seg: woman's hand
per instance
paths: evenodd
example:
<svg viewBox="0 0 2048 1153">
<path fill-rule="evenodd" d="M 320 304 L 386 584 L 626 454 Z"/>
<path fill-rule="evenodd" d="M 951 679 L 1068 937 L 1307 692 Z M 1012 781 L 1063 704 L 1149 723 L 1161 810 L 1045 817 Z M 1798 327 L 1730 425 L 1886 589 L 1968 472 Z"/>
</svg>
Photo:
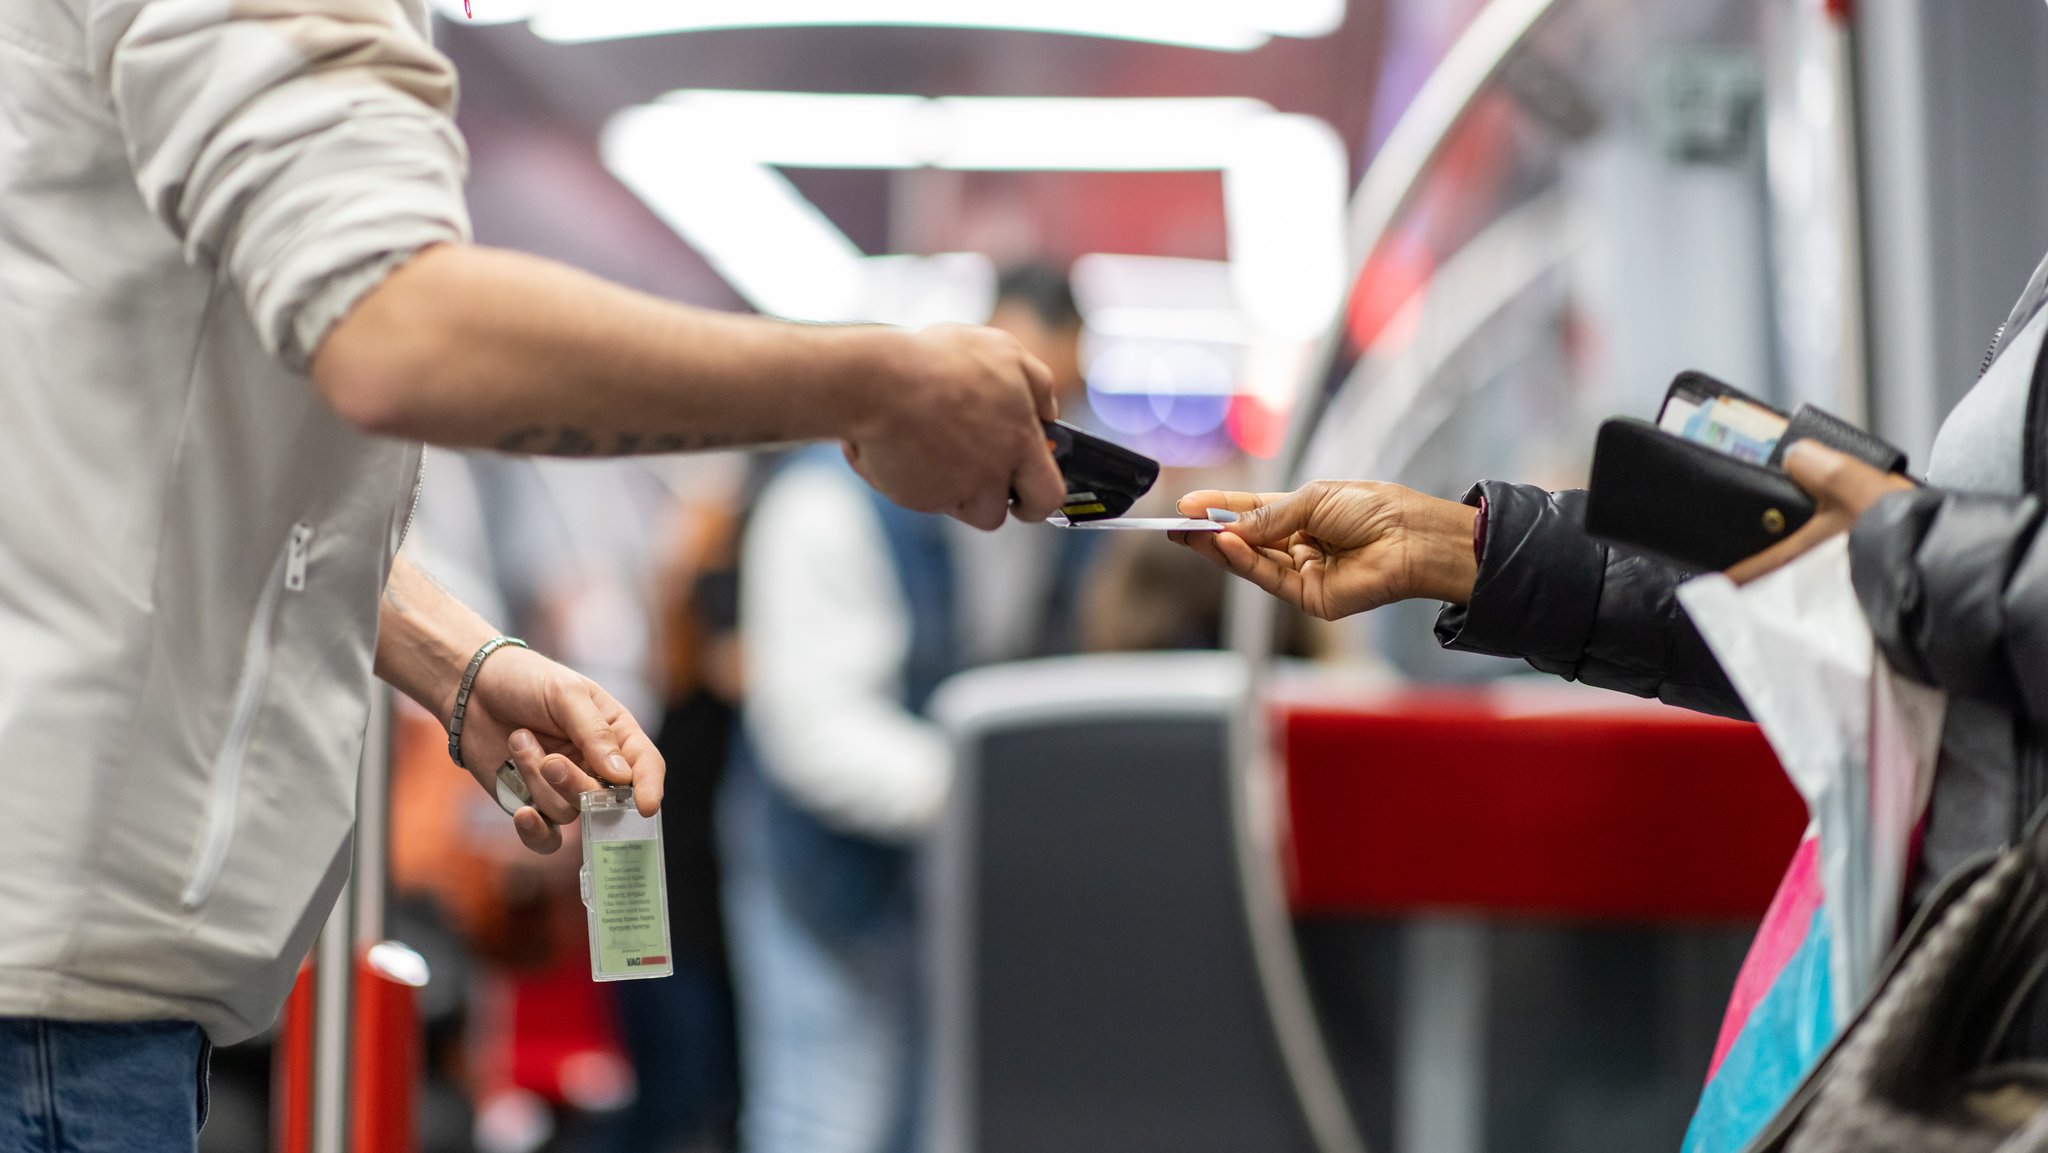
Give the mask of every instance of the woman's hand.
<svg viewBox="0 0 2048 1153">
<path fill-rule="evenodd" d="M 1409 598 L 1430 598 L 1462 604 L 1469 599 L 1477 574 L 1473 538 L 1476 509 L 1385 483 L 1315 481 L 1291 493 L 1194 492 L 1179 500 L 1181 515 L 1201 517 L 1209 507 L 1236 511 L 1241 518 L 1218 533 L 1173 533 L 1172 538 L 1314 617 L 1332 620 Z"/>
<path fill-rule="evenodd" d="M 1817 500 L 1816 514 L 1786 539 L 1728 569 L 1726 574 L 1740 585 L 1791 562 L 1825 540 L 1852 527 L 1863 513 L 1887 493 L 1915 487 L 1911 480 L 1898 474 L 1884 472 L 1855 458 L 1813 442 L 1801 440 L 1789 447 L 1783 458 L 1783 468 L 1798 485 Z"/>
</svg>

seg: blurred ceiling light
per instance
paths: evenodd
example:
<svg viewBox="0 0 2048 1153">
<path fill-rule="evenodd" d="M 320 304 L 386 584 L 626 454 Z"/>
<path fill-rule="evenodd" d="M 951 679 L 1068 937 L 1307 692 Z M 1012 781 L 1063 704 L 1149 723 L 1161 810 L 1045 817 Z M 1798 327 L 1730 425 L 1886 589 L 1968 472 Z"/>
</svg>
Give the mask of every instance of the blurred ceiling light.
<svg viewBox="0 0 2048 1153">
<path fill-rule="evenodd" d="M 966 170 L 1154 171 L 1213 170 L 1227 167 L 1238 132 L 1277 116 L 1267 103 L 1247 98 L 1181 98 L 937 97 L 682 89 L 619 116 L 661 120 L 676 144 L 782 167 L 899 169 L 926 166 Z"/>
<path fill-rule="evenodd" d="M 1070 274 L 1077 301 L 1084 310 L 1144 306 L 1192 309 L 1230 307 L 1233 301 L 1228 262 L 1212 260 L 1148 255 L 1097 253 L 1078 257 Z"/>
<path fill-rule="evenodd" d="M 740 28 L 883 26 L 1016 30 L 1150 42 L 1226 51 L 1258 49 L 1273 36 L 1311 38 L 1327 35 L 1343 23 L 1346 0 L 516 0 L 530 12 L 533 31 L 547 40 L 577 41 Z M 460 7 L 460 0 L 434 0 L 443 11 Z M 475 0 L 475 8 L 488 9 L 504 0 Z"/>
<path fill-rule="evenodd" d="M 923 97 L 693 90 L 620 112 L 605 127 L 601 147 L 605 165 L 694 247 L 755 307 L 770 314 L 817 321 L 910 320 L 878 311 L 872 263 L 781 175 L 776 167 L 1135 171 L 1219 170 L 1224 176 L 1230 291 L 1218 305 L 1240 309 L 1266 339 L 1303 339 L 1321 332 L 1341 302 L 1346 152 L 1333 130 L 1319 119 L 1277 112 L 1257 100 L 1233 98 L 1147 99 Z M 1126 306 L 1147 307 L 1142 294 Z"/>
<path fill-rule="evenodd" d="M 1086 374 L 1090 389 L 1106 395 L 1155 395 L 1229 397 L 1237 391 L 1233 364 L 1214 348 L 1206 344 L 1170 341 L 1111 341 L 1089 361 Z M 1183 428 L 1178 431 L 1203 433 L 1219 425 L 1223 418 L 1220 408 L 1206 428 Z"/>
<path fill-rule="evenodd" d="M 1069 273 L 1076 298 L 1091 334 L 1105 344 L 1122 339 L 1244 344 L 1257 336 L 1236 295 L 1229 261 L 1099 253 L 1080 256 Z"/>
<path fill-rule="evenodd" d="M 867 298 L 863 253 L 777 170 L 745 159 L 691 150 L 610 147 L 620 134 L 606 132 L 606 161 L 610 169 L 761 312 L 795 319 L 837 321 L 858 319 L 858 304 Z"/>
<path fill-rule="evenodd" d="M 1090 330 L 1106 337 L 1227 344 L 1244 344 L 1257 335 L 1240 308 L 1200 309 L 1165 307 L 1109 307 L 1086 311 L 1086 321 Z"/>
</svg>

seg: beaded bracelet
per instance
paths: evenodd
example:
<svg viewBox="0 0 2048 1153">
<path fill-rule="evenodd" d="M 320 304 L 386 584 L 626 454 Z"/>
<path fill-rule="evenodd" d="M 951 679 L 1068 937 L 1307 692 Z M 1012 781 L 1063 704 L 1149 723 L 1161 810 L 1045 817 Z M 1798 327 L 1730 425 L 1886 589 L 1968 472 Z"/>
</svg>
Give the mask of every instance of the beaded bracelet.
<svg viewBox="0 0 2048 1153">
<path fill-rule="evenodd" d="M 460 743 L 467 706 L 474 688 L 474 682 L 485 659 L 504 646 L 530 647 L 524 641 L 515 637 L 500 635 L 484 643 L 472 657 L 461 679 L 448 726 L 448 751 L 451 759 L 458 767 L 467 768 L 462 756 Z"/>
</svg>

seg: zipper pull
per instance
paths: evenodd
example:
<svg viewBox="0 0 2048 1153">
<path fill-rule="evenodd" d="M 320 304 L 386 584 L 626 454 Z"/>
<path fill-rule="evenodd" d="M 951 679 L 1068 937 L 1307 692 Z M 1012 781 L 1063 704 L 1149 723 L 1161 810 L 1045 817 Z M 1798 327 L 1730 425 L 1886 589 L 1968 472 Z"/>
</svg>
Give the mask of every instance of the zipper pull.
<svg viewBox="0 0 2048 1153">
<path fill-rule="evenodd" d="M 294 591 L 301 591 L 305 588 L 306 573 L 310 552 L 310 547 L 316 531 L 312 525 L 301 522 L 293 527 L 290 538 L 285 573 L 285 588 Z"/>
</svg>

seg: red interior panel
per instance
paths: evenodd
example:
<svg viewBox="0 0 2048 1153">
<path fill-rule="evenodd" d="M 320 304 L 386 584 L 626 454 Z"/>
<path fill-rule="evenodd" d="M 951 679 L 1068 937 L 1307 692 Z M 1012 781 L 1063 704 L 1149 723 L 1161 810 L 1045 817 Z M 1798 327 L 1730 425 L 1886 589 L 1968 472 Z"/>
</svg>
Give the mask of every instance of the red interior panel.
<svg viewBox="0 0 2048 1153">
<path fill-rule="evenodd" d="M 1376 696 L 1358 705 L 1276 704 L 1275 731 L 1284 759 L 1291 826 L 1290 893 L 1297 913 L 1383 914 L 1438 910 L 1602 920 L 1696 921 L 1760 917 L 1807 822 L 1805 810 L 1756 727 L 1675 710 L 1624 705 L 1609 711 L 1513 711 L 1496 694 L 1431 692 Z"/>
</svg>

